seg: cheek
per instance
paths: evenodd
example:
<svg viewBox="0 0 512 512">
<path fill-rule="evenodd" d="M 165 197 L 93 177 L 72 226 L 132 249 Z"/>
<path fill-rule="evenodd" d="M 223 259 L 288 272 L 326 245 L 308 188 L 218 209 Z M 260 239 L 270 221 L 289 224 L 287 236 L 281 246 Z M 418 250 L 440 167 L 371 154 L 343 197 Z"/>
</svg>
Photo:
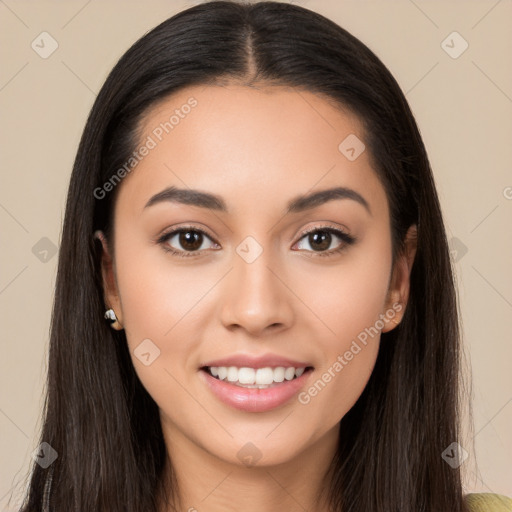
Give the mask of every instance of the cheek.
<svg viewBox="0 0 512 512">
<path fill-rule="evenodd" d="M 161 340 L 171 339 L 182 326 L 175 328 L 185 316 L 187 320 L 194 312 L 194 306 L 208 290 L 210 283 L 205 281 L 205 273 L 197 270 L 197 264 L 185 262 L 165 252 L 163 248 L 149 240 L 149 234 L 145 233 L 144 228 L 135 221 L 131 223 L 124 219 L 119 219 L 116 230 L 116 276 L 123 314 L 124 325 L 129 342 L 136 343 L 138 339 L 153 338 Z"/>
<path fill-rule="evenodd" d="M 321 263 L 307 272 L 302 271 L 303 277 L 298 281 L 300 288 L 296 291 L 323 322 L 325 326 L 324 332 L 331 335 L 324 336 L 329 346 L 343 348 L 343 344 L 355 337 L 364 329 L 374 325 L 384 311 L 391 271 L 391 246 L 387 237 L 367 236 L 360 246 L 354 246 L 341 257 L 339 264 L 322 267 Z"/>
<path fill-rule="evenodd" d="M 318 313 L 324 327 L 320 330 L 323 335 L 316 338 L 319 352 L 323 354 L 322 363 L 316 369 L 316 374 L 311 386 L 299 398 L 299 402 L 308 407 L 312 411 L 322 411 L 327 423 L 333 424 L 340 420 L 355 403 L 363 391 L 371 375 L 378 353 L 380 341 L 380 332 L 384 324 L 381 316 L 385 312 L 385 305 L 391 268 L 391 247 L 386 238 L 374 238 L 361 250 L 353 253 L 339 266 L 322 270 L 330 274 L 322 277 L 318 275 L 303 281 L 303 293 L 308 290 L 308 299 L 312 301 L 312 310 Z M 329 283 L 328 286 L 313 286 L 314 282 L 319 283 Z"/>
<path fill-rule="evenodd" d="M 166 254 L 157 250 L 138 250 L 133 247 L 131 251 L 123 250 L 121 242 L 117 265 L 118 284 L 123 314 L 124 326 L 130 348 L 132 352 L 141 341 L 148 338 L 154 341 L 163 353 L 169 351 L 171 342 L 173 357 L 184 355 L 193 350 L 193 340 L 197 338 L 197 333 L 190 332 L 190 326 L 199 325 L 200 319 L 196 317 L 201 308 L 197 306 L 216 280 L 213 274 L 211 280 L 207 279 L 204 272 L 195 271 L 171 264 Z"/>
<path fill-rule="evenodd" d="M 134 368 L 142 384 L 162 411 L 174 410 L 187 411 L 195 417 L 201 417 L 201 409 L 194 410 L 195 401 L 191 401 L 188 392 L 188 380 L 197 369 L 195 365 L 200 342 L 197 326 L 204 324 L 204 318 L 199 318 L 201 311 L 201 300 L 219 278 L 205 279 L 204 272 L 200 278 L 198 272 L 187 271 L 166 261 L 166 254 L 155 257 L 157 251 L 137 250 L 134 245 L 127 251 L 120 239 L 118 256 L 116 260 L 118 281 L 126 337 Z"/>
</svg>

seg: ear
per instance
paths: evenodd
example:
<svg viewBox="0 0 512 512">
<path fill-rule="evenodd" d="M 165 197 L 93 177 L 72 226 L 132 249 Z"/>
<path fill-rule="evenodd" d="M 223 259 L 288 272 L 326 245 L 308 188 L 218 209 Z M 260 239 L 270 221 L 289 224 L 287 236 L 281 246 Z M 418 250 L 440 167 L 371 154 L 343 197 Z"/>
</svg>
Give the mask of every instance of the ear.
<svg viewBox="0 0 512 512">
<path fill-rule="evenodd" d="M 106 309 L 112 308 L 116 315 L 118 321 L 111 326 L 117 330 L 122 329 L 122 309 L 118 291 L 113 262 L 108 246 L 108 243 L 104 234 L 101 230 L 94 233 L 94 238 L 100 240 L 102 245 L 101 266 L 104 298 Z"/>
<path fill-rule="evenodd" d="M 417 249 L 417 225 L 411 225 L 406 233 L 404 244 L 404 249 L 395 262 L 395 263 L 386 301 L 386 311 L 393 309 L 396 313 L 394 317 L 385 322 L 382 332 L 388 332 L 397 326 L 403 317 L 408 300 L 410 288 L 410 275 Z"/>
</svg>

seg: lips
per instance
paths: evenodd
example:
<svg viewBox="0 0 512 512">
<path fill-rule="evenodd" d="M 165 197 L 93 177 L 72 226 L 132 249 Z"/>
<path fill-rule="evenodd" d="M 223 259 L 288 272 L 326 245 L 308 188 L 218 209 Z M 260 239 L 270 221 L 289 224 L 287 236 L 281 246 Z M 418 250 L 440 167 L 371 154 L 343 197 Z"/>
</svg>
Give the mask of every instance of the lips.
<svg viewBox="0 0 512 512">
<path fill-rule="evenodd" d="M 266 354 L 257 357 L 244 354 L 239 354 L 233 356 L 209 361 L 200 367 L 200 377 L 214 395 L 223 403 L 237 409 L 247 412 L 265 412 L 285 404 L 291 400 L 309 380 L 314 368 L 310 363 L 291 359 L 272 354 Z"/>
</svg>

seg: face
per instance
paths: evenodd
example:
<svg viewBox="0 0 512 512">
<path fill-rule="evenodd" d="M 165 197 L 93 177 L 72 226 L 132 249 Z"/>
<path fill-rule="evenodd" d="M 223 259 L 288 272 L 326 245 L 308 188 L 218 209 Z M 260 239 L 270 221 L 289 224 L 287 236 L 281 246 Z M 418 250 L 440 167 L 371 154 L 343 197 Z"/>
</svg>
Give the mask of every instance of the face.
<svg viewBox="0 0 512 512">
<path fill-rule="evenodd" d="M 339 422 L 360 396 L 373 370 L 382 332 L 393 329 L 402 316 L 408 290 L 409 260 L 399 259 L 393 270 L 389 209 L 386 194 L 363 147 L 364 134 L 357 118 L 314 94 L 273 87 L 257 89 L 232 85 L 225 87 L 191 87 L 176 93 L 149 111 L 143 121 L 140 145 L 149 148 L 120 184 L 114 212 L 114 260 L 105 249 L 103 265 L 106 300 L 124 327 L 134 367 L 142 383 L 158 405 L 166 442 L 177 449 L 185 443 L 209 457 L 239 465 L 250 459 L 269 465 L 290 461 L 327 439 L 335 440 Z"/>
</svg>

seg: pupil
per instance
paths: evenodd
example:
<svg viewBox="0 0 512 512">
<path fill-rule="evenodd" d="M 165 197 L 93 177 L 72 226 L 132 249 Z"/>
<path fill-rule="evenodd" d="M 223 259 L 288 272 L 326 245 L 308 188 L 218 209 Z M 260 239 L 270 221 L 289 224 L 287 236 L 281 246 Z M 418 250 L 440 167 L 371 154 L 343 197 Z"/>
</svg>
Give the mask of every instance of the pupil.
<svg viewBox="0 0 512 512">
<path fill-rule="evenodd" d="M 314 250 L 316 244 L 320 243 L 320 247 L 316 247 L 321 250 L 324 249 L 328 249 L 330 245 L 331 239 L 330 241 L 331 233 L 324 231 L 319 231 L 310 235 L 310 244 Z M 312 244 L 311 240 L 315 241 Z"/>
<path fill-rule="evenodd" d="M 192 231 L 185 231 L 180 234 L 180 240 L 179 238 L 180 243 L 185 249 L 194 250 L 199 249 L 202 243 L 201 237 L 202 237 L 201 233 Z"/>
</svg>

